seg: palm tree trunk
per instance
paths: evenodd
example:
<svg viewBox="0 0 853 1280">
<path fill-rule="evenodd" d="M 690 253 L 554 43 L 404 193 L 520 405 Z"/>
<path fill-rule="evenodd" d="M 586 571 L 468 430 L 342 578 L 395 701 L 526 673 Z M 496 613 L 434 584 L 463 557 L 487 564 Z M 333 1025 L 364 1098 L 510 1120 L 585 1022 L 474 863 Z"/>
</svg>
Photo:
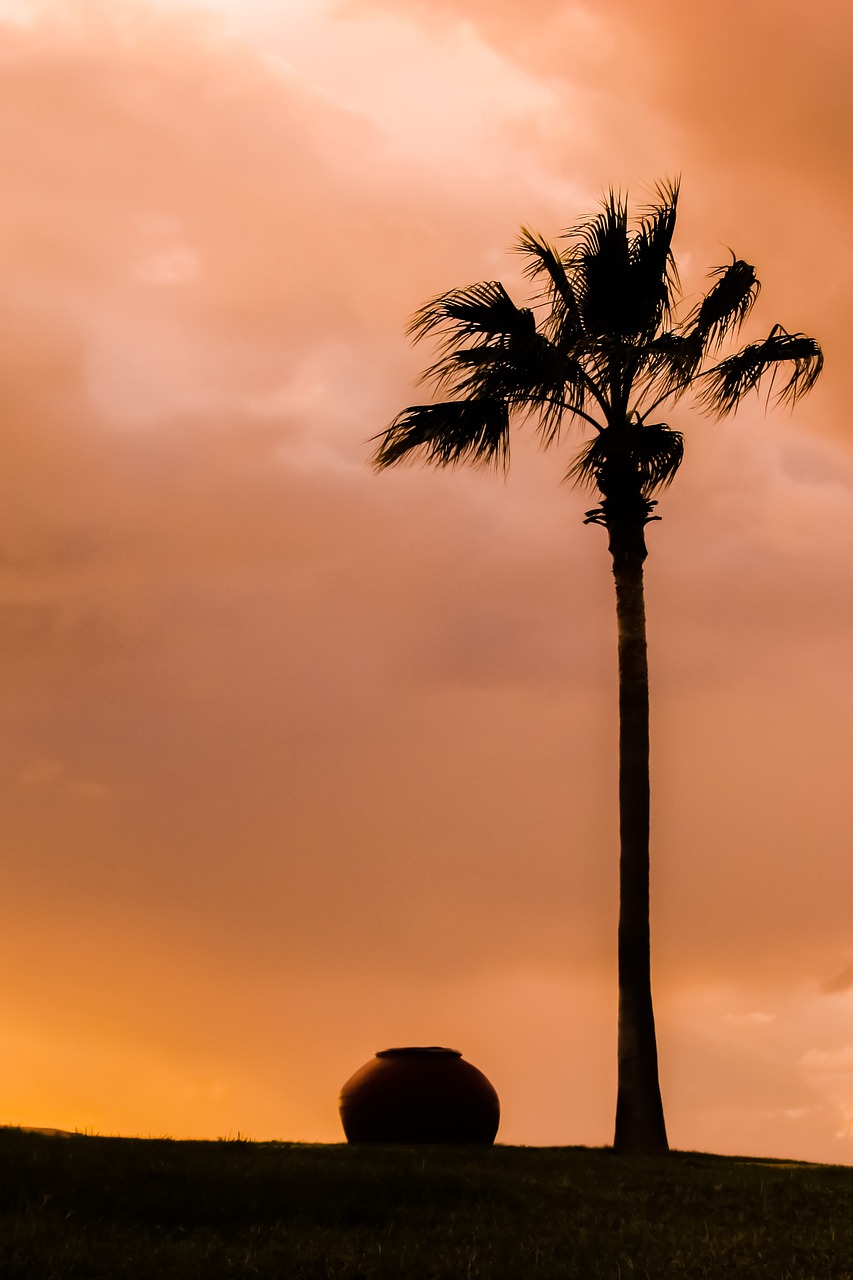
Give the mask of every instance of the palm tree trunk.
<svg viewBox="0 0 853 1280">
<path fill-rule="evenodd" d="M 623 521 L 607 520 L 617 599 L 619 698 L 620 910 L 618 940 L 618 1088 L 614 1148 L 618 1152 L 656 1154 L 667 1152 L 668 1148 L 659 1081 L 650 971 L 649 866 L 649 703 L 643 577 L 643 564 L 646 554 L 643 521 L 635 518 Z"/>
</svg>

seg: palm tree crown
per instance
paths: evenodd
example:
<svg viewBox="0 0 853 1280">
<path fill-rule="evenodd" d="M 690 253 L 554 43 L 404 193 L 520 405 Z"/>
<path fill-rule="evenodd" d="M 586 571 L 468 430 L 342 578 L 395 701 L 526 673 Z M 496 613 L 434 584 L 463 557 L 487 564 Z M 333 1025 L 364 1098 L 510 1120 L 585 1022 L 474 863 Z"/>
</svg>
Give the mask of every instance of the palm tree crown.
<svg viewBox="0 0 853 1280">
<path fill-rule="evenodd" d="M 587 423 L 595 433 L 570 466 L 568 475 L 599 490 L 603 504 L 587 518 L 606 522 L 608 504 L 643 503 L 649 519 L 653 493 L 669 485 L 683 458 L 682 434 L 651 417 L 665 401 L 673 402 L 693 388 L 704 406 L 721 417 L 735 410 L 743 396 L 767 377 L 779 400 L 791 404 L 810 389 L 821 372 L 823 355 L 815 339 L 774 326 L 767 337 L 719 359 L 721 346 L 740 329 L 761 288 L 751 265 L 736 258 L 712 272 L 712 287 L 682 321 L 675 317 L 680 284 L 671 248 L 676 219 L 678 183 L 658 186 L 656 200 L 632 228 L 626 198 L 611 190 L 597 215 L 564 233 L 565 248 L 557 248 L 529 229 L 523 229 L 516 248 L 526 259 L 525 273 L 540 289 L 532 307 L 517 307 L 500 281 L 488 281 L 440 294 L 415 313 L 408 331 L 417 341 L 432 334 L 439 338 L 439 357 L 423 377 L 449 398 L 404 409 L 378 438 L 374 461 L 380 470 L 411 456 L 441 466 L 463 462 L 508 465 L 510 417 L 518 409 L 533 415 L 543 446 L 557 442 L 565 417 Z"/>
</svg>

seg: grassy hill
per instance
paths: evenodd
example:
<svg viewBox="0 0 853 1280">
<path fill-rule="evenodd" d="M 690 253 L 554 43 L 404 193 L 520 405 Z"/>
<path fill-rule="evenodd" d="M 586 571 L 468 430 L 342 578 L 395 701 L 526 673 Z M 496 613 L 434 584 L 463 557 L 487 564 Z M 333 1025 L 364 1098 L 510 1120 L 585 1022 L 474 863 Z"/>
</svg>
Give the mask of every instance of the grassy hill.
<svg viewBox="0 0 853 1280">
<path fill-rule="evenodd" d="M 681 1152 L 664 1159 L 615 1158 L 609 1151 L 574 1148 L 371 1147 L 50 1136 L 9 1129 L 0 1131 L 0 1277 L 91 1280 L 254 1277 L 270 1280 L 374 1280 L 618 1280 L 672 1277 L 780 1280 L 853 1280 L 853 1168 L 736 1159 Z"/>
</svg>

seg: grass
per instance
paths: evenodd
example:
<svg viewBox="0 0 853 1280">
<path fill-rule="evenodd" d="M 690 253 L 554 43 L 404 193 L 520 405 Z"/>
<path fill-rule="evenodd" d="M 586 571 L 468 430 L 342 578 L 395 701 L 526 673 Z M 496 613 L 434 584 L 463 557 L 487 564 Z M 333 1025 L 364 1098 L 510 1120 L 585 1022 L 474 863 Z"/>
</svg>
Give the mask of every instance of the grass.
<svg viewBox="0 0 853 1280">
<path fill-rule="evenodd" d="M 280 1280 L 618 1280 L 672 1277 L 780 1280 L 853 1280 L 853 1168 L 741 1160 L 681 1153 L 663 1159 L 617 1158 L 605 1150 L 571 1148 L 363 1147 L 50 1136 L 9 1129 L 0 1131 L 0 1277 L 91 1280 L 251 1277 Z"/>
</svg>

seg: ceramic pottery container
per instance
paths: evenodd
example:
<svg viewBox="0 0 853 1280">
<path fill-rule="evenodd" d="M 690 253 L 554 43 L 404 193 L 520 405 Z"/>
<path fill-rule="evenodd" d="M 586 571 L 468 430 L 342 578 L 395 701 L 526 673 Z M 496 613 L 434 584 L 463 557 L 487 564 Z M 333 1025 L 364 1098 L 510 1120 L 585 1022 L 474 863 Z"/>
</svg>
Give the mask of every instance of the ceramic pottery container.
<svg viewBox="0 0 853 1280">
<path fill-rule="evenodd" d="M 461 1052 L 436 1046 L 384 1049 L 348 1079 L 341 1089 L 339 1104 L 340 1116 L 348 1143 L 462 1143 L 493 1144 L 501 1117 L 499 1100 L 495 1090 L 483 1073 L 462 1058 Z"/>
</svg>

